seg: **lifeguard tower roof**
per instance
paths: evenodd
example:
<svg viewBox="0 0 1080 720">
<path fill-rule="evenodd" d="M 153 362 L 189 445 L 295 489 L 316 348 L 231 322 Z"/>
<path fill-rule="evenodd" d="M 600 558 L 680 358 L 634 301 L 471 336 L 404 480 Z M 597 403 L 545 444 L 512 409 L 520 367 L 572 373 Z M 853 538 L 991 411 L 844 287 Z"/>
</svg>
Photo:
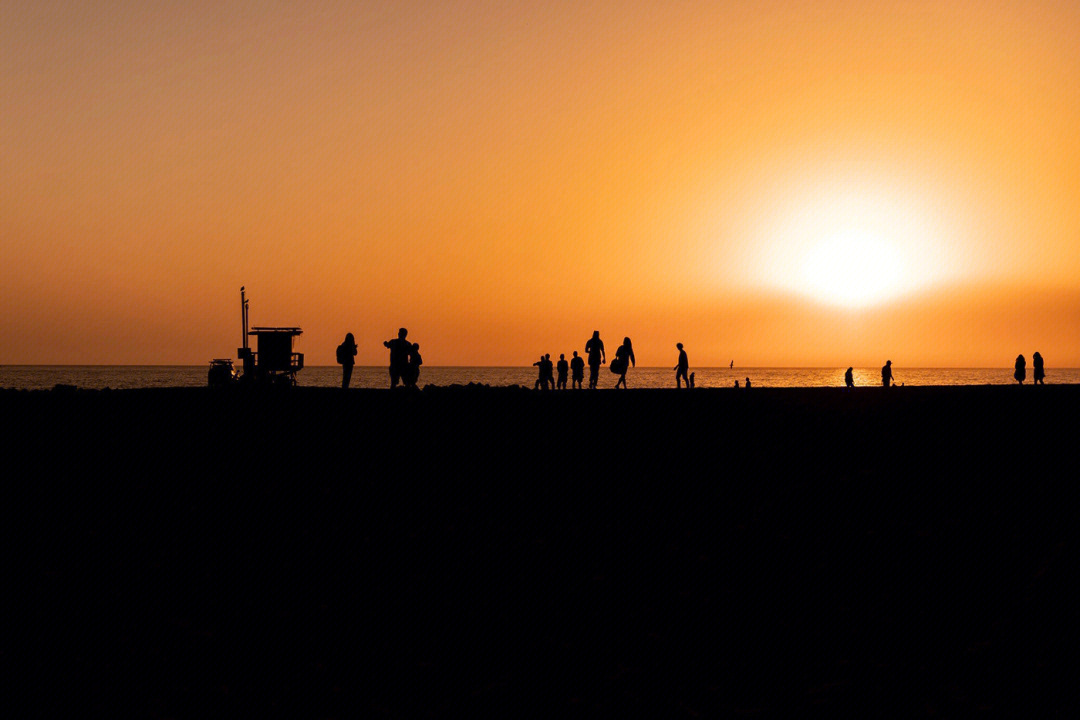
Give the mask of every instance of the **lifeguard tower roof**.
<svg viewBox="0 0 1080 720">
<path fill-rule="evenodd" d="M 295 327 L 254 327 L 248 334 L 255 336 L 258 344 L 257 353 L 257 371 L 261 373 L 285 373 L 291 378 L 294 373 L 303 368 L 303 354 L 294 352 L 294 346 L 297 335 L 302 334 L 302 329 Z"/>
</svg>

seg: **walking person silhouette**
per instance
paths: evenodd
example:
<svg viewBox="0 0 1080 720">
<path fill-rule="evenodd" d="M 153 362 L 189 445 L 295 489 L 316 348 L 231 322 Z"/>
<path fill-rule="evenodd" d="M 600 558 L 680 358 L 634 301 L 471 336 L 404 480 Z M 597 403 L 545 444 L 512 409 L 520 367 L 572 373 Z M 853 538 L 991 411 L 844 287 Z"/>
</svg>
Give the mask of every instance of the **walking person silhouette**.
<svg viewBox="0 0 1080 720">
<path fill-rule="evenodd" d="M 348 389 L 349 386 L 357 352 L 357 346 L 352 333 L 347 333 L 343 342 L 337 347 L 336 354 L 337 362 L 342 365 L 342 389 Z"/>
<path fill-rule="evenodd" d="M 891 365 L 891 360 L 887 360 L 886 364 L 882 368 L 881 372 L 882 382 L 884 387 L 891 387 L 893 380 Z"/>
<path fill-rule="evenodd" d="M 573 389 L 581 389 L 584 377 L 584 360 L 579 356 L 577 351 L 573 351 L 573 357 L 570 362 L 571 373 L 572 373 L 571 385 Z"/>
<path fill-rule="evenodd" d="M 1024 357 L 1021 353 L 1016 359 L 1014 369 L 1014 378 L 1022 385 L 1026 377 L 1026 362 Z"/>
<path fill-rule="evenodd" d="M 615 385 L 616 390 L 621 384 L 624 389 L 627 389 L 626 378 L 626 374 L 630 365 L 636 366 L 636 363 L 630 338 L 624 337 L 623 344 L 617 349 L 615 357 L 612 364 L 612 371 L 621 374 Z"/>
<path fill-rule="evenodd" d="M 1043 381 L 1045 376 L 1043 358 L 1039 352 L 1035 352 L 1033 356 L 1033 384 L 1044 385 Z"/>
<path fill-rule="evenodd" d="M 849 367 L 846 371 L 844 377 L 846 389 L 847 387 L 849 389 L 854 387 L 853 372 L 853 367 Z"/>
<path fill-rule="evenodd" d="M 392 340 L 384 341 L 384 346 L 390 349 L 389 373 L 391 381 L 391 388 L 395 388 L 400 380 L 406 380 L 408 376 L 410 355 L 413 351 L 411 343 L 406 340 L 408 332 L 406 328 L 399 328 L 398 337 Z"/>
<path fill-rule="evenodd" d="M 691 388 L 688 376 L 688 358 L 681 342 L 675 345 L 679 351 L 679 355 L 677 364 L 674 369 L 676 372 L 676 380 L 677 388 L 681 388 L 685 379 L 687 389 Z"/>
<path fill-rule="evenodd" d="M 597 389 L 599 368 L 606 360 L 604 345 L 599 336 L 599 331 L 594 330 L 592 337 L 586 344 L 585 348 L 588 358 L 588 362 L 590 370 L 590 389 Z"/>
</svg>

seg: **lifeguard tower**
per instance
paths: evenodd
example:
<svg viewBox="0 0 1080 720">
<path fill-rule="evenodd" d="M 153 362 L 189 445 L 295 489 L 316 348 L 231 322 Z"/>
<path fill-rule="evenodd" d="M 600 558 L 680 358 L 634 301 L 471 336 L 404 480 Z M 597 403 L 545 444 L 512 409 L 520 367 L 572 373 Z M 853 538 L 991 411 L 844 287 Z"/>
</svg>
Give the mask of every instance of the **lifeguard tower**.
<svg viewBox="0 0 1080 720">
<path fill-rule="evenodd" d="M 243 335 L 243 346 L 237 350 L 238 358 L 242 361 L 243 373 L 240 379 L 245 382 L 296 385 L 296 372 L 304 368 L 304 354 L 295 351 L 295 339 L 304 332 L 299 327 L 254 327 L 248 330 L 248 303 L 243 286 L 241 292 Z M 256 337 L 256 350 L 252 351 L 249 346 L 249 336 Z"/>
</svg>

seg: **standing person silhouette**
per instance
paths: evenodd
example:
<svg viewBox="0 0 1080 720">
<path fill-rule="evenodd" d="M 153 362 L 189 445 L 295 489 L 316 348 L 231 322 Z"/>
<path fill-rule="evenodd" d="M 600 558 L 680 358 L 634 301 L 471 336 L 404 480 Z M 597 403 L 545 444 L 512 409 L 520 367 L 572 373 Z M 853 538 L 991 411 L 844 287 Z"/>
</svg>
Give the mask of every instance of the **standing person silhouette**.
<svg viewBox="0 0 1080 720">
<path fill-rule="evenodd" d="M 685 380 L 687 389 L 691 388 L 688 376 L 688 359 L 687 354 L 683 348 L 683 345 L 680 341 L 676 346 L 679 351 L 679 355 L 677 364 L 674 369 L 676 372 L 676 380 L 677 388 L 681 388 L 683 380 Z"/>
<path fill-rule="evenodd" d="M 420 369 L 423 362 L 422 358 L 419 352 L 420 347 L 418 343 L 411 345 L 408 361 L 407 370 L 407 385 L 414 388 L 417 387 Z"/>
<path fill-rule="evenodd" d="M 342 365 L 342 389 L 348 389 L 357 352 L 357 346 L 352 333 L 347 333 L 343 342 L 337 347 L 336 356 L 337 362 Z"/>
<path fill-rule="evenodd" d="M 624 389 L 627 389 L 626 378 L 626 374 L 631 364 L 636 366 L 636 363 L 630 338 L 624 337 L 623 344 L 617 349 L 614 362 L 618 361 L 618 369 L 620 376 L 616 383 L 615 388 L 616 390 L 621 384 Z"/>
<path fill-rule="evenodd" d="M 406 340 L 407 328 L 400 328 L 396 339 L 384 341 L 384 346 L 390 349 L 389 373 L 391 380 L 391 388 L 395 388 L 399 381 L 407 378 L 409 366 L 409 358 L 412 352 L 412 344 Z"/>
<path fill-rule="evenodd" d="M 1022 385 L 1026 377 L 1026 362 L 1024 357 L 1021 353 L 1017 358 L 1015 362 L 1014 377 L 1018 382 L 1018 383 Z"/>
<path fill-rule="evenodd" d="M 1035 352 L 1033 356 L 1033 384 L 1044 385 L 1043 381 L 1045 376 L 1043 358 L 1039 352 Z"/>
<path fill-rule="evenodd" d="M 597 389 L 599 367 L 606 362 L 606 358 L 604 345 L 599 336 L 599 331 L 594 330 L 592 337 L 586 344 L 585 348 L 588 358 L 588 362 L 590 370 L 590 389 Z"/>
<path fill-rule="evenodd" d="M 846 371 L 844 376 L 845 384 L 846 388 L 854 388 L 853 371 L 853 367 L 849 367 Z"/>
<path fill-rule="evenodd" d="M 534 384 L 534 390 L 542 389 L 546 390 L 547 388 L 545 376 L 545 366 L 544 368 L 545 359 L 544 355 L 541 355 L 538 361 L 533 363 L 533 366 L 538 367 L 538 376 Z"/>
<path fill-rule="evenodd" d="M 565 358 L 565 354 L 560 354 L 560 358 L 556 366 L 557 374 L 557 389 L 565 390 L 567 385 L 567 380 L 569 365 Z"/>
<path fill-rule="evenodd" d="M 882 368 L 881 372 L 882 382 L 884 387 L 891 387 L 893 380 L 891 365 L 891 360 L 887 360 L 886 364 Z"/>
<path fill-rule="evenodd" d="M 570 362 L 570 366 L 572 374 L 571 386 L 575 389 L 581 389 L 584 377 L 584 360 L 579 356 L 577 351 L 573 351 L 573 357 Z"/>
</svg>

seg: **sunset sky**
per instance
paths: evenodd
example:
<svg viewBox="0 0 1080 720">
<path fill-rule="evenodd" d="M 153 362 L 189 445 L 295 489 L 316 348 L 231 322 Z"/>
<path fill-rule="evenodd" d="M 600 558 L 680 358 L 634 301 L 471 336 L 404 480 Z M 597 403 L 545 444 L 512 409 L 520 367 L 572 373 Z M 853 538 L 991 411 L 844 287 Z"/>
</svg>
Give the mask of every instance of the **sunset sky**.
<svg viewBox="0 0 1080 720">
<path fill-rule="evenodd" d="M 512 2 L 20 2 L 0 0 L 0 364 L 197 364 L 234 355 L 240 340 L 239 288 L 247 286 L 252 325 L 300 325 L 308 365 L 330 365 L 346 331 L 357 336 L 360 364 L 386 364 L 384 341 L 405 325 L 431 365 L 529 365 L 538 354 L 578 351 L 596 328 L 612 352 L 624 335 L 632 337 L 639 365 L 674 365 L 680 341 L 696 366 L 872 366 L 1010 366 L 1018 353 L 1042 352 L 1048 367 L 1080 367 L 1080 2 L 1062 1 Z"/>
</svg>

